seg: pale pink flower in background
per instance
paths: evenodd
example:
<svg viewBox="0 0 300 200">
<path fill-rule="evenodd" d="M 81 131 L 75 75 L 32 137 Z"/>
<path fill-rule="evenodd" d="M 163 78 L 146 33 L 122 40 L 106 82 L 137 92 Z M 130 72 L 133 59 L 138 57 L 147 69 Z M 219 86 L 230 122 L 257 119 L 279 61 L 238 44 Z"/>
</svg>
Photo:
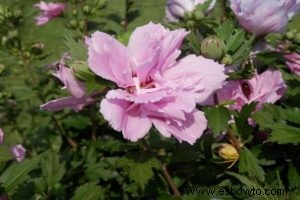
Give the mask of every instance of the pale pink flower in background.
<svg viewBox="0 0 300 200">
<path fill-rule="evenodd" d="M 289 19 L 296 14 L 299 10 L 299 3 L 295 0 L 230 0 L 230 6 L 237 18 L 241 26 L 248 31 L 253 33 L 257 36 L 262 36 L 272 32 L 280 32 L 278 33 L 284 32 L 287 25 Z"/>
<path fill-rule="evenodd" d="M 284 81 L 280 72 L 268 70 L 260 74 L 255 73 L 254 77 L 248 80 L 232 81 L 228 81 L 223 85 L 222 89 L 218 90 L 217 95 L 220 102 L 232 100 L 236 102 L 232 105 L 230 105 L 230 108 L 240 111 L 243 106 L 252 102 L 258 102 L 256 108 L 257 110 L 261 108 L 263 103 L 274 103 L 278 100 L 283 96 L 286 89 L 286 85 Z"/>
<path fill-rule="evenodd" d="M 284 55 L 284 56 L 286 60 L 286 64 L 289 69 L 294 73 L 298 75 L 300 75 L 300 54 L 296 53 L 292 53 L 288 54 Z"/>
<path fill-rule="evenodd" d="M 91 70 L 96 74 L 104 78 L 114 82 L 118 85 L 118 89 L 110 90 L 100 104 L 100 111 L 113 128 L 118 131 L 122 131 L 123 137 L 132 141 L 136 141 L 145 136 L 153 124 L 163 136 L 168 137 L 172 135 L 180 141 L 186 141 L 192 144 L 200 137 L 207 126 L 207 121 L 204 116 L 203 112 L 196 109 L 196 103 L 200 103 L 207 99 L 214 91 L 221 87 L 223 82 L 226 78 L 224 71 L 224 66 L 203 57 L 198 57 L 194 55 L 190 55 L 178 61 L 176 60 L 181 53 L 179 49 L 184 38 L 189 33 L 182 29 L 171 31 L 158 24 L 148 23 L 150 24 L 138 28 L 132 33 L 127 47 L 111 36 L 101 32 L 95 32 L 91 37 L 86 40 L 88 47 L 88 63 Z"/>
<path fill-rule="evenodd" d="M 71 96 L 53 100 L 46 103 L 40 106 L 43 109 L 50 111 L 57 111 L 61 110 L 65 108 L 70 108 L 74 110 L 74 111 L 78 111 L 91 102 L 92 102 L 92 98 L 88 97 L 86 91 L 85 84 L 77 79 L 73 73 L 72 69 L 66 67 L 65 62 L 64 64 L 64 59 L 66 59 L 66 55 L 61 60 L 58 65 L 58 69 L 57 70 L 53 75 L 59 79 L 64 85 L 63 89 L 66 89 L 71 95 Z"/>
<path fill-rule="evenodd" d="M 42 1 L 40 3 L 33 5 L 36 7 L 40 9 L 41 13 L 39 16 L 35 17 L 37 26 L 38 25 L 43 25 L 47 23 L 50 20 L 55 17 L 59 16 L 65 11 L 66 7 L 64 3 L 57 3 L 49 2 L 51 3 L 46 3 Z"/>
<path fill-rule="evenodd" d="M 285 7 L 288 14 L 289 19 L 290 19 L 300 11 L 300 0 L 285 0 Z"/>
<path fill-rule="evenodd" d="M 10 149 L 11 153 L 15 159 L 19 162 L 22 162 L 20 161 L 24 160 L 26 153 L 26 149 L 21 145 L 23 144 L 16 144 L 18 145 L 13 145 Z"/>
<path fill-rule="evenodd" d="M 0 127 L 0 144 L 2 144 L 4 140 L 4 133 L 2 129 Z"/>
<path fill-rule="evenodd" d="M 8 196 L 6 195 L 8 194 L 3 193 L 5 194 L 1 194 L 0 199 L 1 200 L 9 200 Z"/>
<path fill-rule="evenodd" d="M 166 15 L 165 14 L 165 19 L 170 22 L 175 22 L 184 17 L 186 14 L 191 12 L 195 10 L 198 4 L 202 4 L 208 1 L 209 0 L 168 0 L 167 3 L 165 11 Z M 209 12 L 215 6 L 216 0 L 211 0 L 211 3 L 210 3 L 208 8 L 207 8 L 206 12 Z"/>
</svg>

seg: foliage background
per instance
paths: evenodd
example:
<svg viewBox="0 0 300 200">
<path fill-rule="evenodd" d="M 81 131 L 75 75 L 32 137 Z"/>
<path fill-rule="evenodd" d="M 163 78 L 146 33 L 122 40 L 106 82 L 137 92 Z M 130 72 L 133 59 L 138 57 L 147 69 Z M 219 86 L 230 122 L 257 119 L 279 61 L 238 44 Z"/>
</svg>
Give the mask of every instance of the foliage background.
<svg viewBox="0 0 300 200">
<path fill-rule="evenodd" d="M 113 131 L 99 113 L 99 104 L 91 105 L 79 113 L 69 110 L 53 113 L 40 110 L 39 106 L 48 100 L 67 95 L 60 89 L 61 83 L 52 76 L 47 66 L 59 59 L 65 51 L 80 55 L 80 46 L 75 40 L 80 39 L 86 34 L 98 30 L 112 34 L 125 43 L 133 29 L 150 21 L 162 23 L 166 0 L 145 0 L 73 1 L 68 2 L 68 10 L 63 17 L 56 18 L 44 26 L 35 26 L 34 17 L 39 13 L 32 5 L 38 1 L 30 0 L 0 0 L 0 5 L 23 12 L 18 24 L 9 28 L 0 26 L 0 37 L 13 37 L 7 44 L 2 41 L 0 48 L 0 62 L 5 67 L 0 73 L 0 127 L 5 131 L 5 143 L 0 146 L 0 193 L 7 195 L 12 199 L 85 199 L 89 200 L 104 199 L 166 199 L 175 198 L 170 183 L 166 180 L 164 167 L 167 167 L 175 185 L 182 194 L 182 199 L 196 199 L 200 196 L 188 196 L 185 192 L 185 188 L 215 188 L 219 187 L 250 188 L 284 188 L 286 192 L 285 199 L 297 199 L 300 195 L 300 152 L 299 148 L 300 138 L 300 115 L 299 104 L 300 96 L 299 77 L 290 74 L 284 69 L 283 64 L 275 55 L 261 55 L 263 63 L 273 63 L 272 67 L 281 69 L 290 87 L 284 100 L 279 105 L 267 105 L 262 111 L 255 113 L 254 118 L 260 126 L 253 129 L 244 124 L 253 109 L 253 105 L 248 106 L 240 113 L 235 113 L 236 118 L 241 120 L 236 134 L 244 139 L 246 146 L 241 152 L 239 162 L 229 169 L 227 163 L 221 163 L 215 148 L 221 142 L 216 139 L 226 127 L 231 113 L 224 106 L 204 108 L 214 134 L 206 134 L 193 146 L 170 139 L 163 138 L 154 129 L 145 139 L 135 143 L 125 141 L 120 133 Z M 20 163 L 12 160 L 7 147 L 21 142 L 27 149 L 26 159 Z M 255 134 L 262 130 L 272 132 L 268 142 L 262 142 Z M 189 38 L 184 47 L 187 52 L 198 50 Z M 83 5 L 88 5 L 95 12 L 86 15 L 82 13 Z M 282 199 L 282 196 L 256 196 L 255 199 Z M 42 52 L 34 52 L 33 44 L 44 44 Z M 243 199 L 247 196 L 230 194 L 226 198 Z M 300 24 L 296 18 L 289 26 L 297 29 Z M 220 14 L 218 5 L 211 20 L 217 19 Z M 211 28 L 209 21 L 202 24 L 205 30 Z M 97 82 L 96 86 L 101 88 L 107 83 Z M 213 197 L 209 195 L 200 199 L 210 199 Z M 75 19 L 77 24 L 70 28 Z"/>
</svg>

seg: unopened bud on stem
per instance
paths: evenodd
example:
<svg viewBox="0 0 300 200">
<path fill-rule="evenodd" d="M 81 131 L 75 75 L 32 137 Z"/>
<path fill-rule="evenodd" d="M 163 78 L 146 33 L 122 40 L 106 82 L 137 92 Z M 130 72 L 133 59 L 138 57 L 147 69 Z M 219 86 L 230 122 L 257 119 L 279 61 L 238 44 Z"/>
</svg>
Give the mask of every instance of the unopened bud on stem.
<svg viewBox="0 0 300 200">
<path fill-rule="evenodd" d="M 210 36 L 203 40 L 203 41 L 201 44 L 201 52 L 205 57 L 215 59 L 215 60 L 219 59 L 223 56 L 225 48 L 225 44 L 223 40 L 222 40 L 216 36 Z"/>
</svg>

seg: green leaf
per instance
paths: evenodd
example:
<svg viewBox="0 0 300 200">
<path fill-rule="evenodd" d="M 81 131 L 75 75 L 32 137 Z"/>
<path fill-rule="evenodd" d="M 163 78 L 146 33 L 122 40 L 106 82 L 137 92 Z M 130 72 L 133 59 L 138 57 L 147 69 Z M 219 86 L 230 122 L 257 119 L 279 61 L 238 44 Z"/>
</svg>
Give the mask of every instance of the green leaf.
<svg viewBox="0 0 300 200">
<path fill-rule="evenodd" d="M 229 77 L 228 80 L 236 80 L 247 79 L 251 79 L 254 75 L 255 69 L 252 64 L 247 64 L 245 65 L 241 68 L 231 73 L 229 73 Z"/>
<path fill-rule="evenodd" d="M 300 128 L 298 128 L 290 126 L 283 124 L 277 123 L 269 126 L 272 130 L 270 137 L 269 136 L 268 141 L 272 142 L 276 142 L 279 144 L 286 144 L 291 143 L 295 145 L 299 144 L 300 142 Z"/>
<path fill-rule="evenodd" d="M 83 41 L 82 40 L 76 41 L 70 37 L 68 36 L 66 36 L 66 44 L 68 49 L 68 53 L 69 53 L 72 59 L 79 60 L 87 60 L 87 49 Z"/>
<path fill-rule="evenodd" d="M 158 170 L 161 169 L 161 162 L 157 159 L 145 153 L 143 157 L 143 155 L 134 155 L 129 158 L 120 158 L 117 163 L 118 166 L 123 168 L 128 174 L 129 178 L 138 184 L 141 189 L 144 190 L 146 185 L 154 176 L 153 168 Z"/>
<path fill-rule="evenodd" d="M 23 183 L 31 177 L 27 174 L 30 172 L 34 169 L 37 168 L 40 161 L 40 157 L 39 156 L 35 158 L 29 160 L 27 159 L 20 163 L 15 163 L 11 165 L 4 171 L 0 177 L 0 183 L 2 183 L 4 187 L 6 192 L 10 192 L 14 190 L 18 185 Z"/>
<path fill-rule="evenodd" d="M 231 172 L 227 171 L 226 173 L 236 178 L 237 179 L 249 188 L 253 188 L 251 187 L 257 188 L 259 186 L 258 183 L 252 180 L 251 180 L 247 177 L 234 172 Z"/>
<path fill-rule="evenodd" d="M 227 108 L 223 106 L 218 106 L 220 107 L 208 107 L 204 109 L 205 115 L 208 121 L 208 126 L 213 132 L 215 136 L 219 135 L 221 131 L 225 131 L 228 125 L 228 122 L 230 118 L 230 114 L 228 109 Z"/>
<path fill-rule="evenodd" d="M 237 131 L 239 134 L 245 140 L 249 137 L 253 130 L 253 129 L 250 125 L 249 127 L 248 119 L 253 111 L 255 110 L 257 103 L 253 102 L 252 103 L 244 105 L 241 110 L 234 118 L 235 118 L 235 122 L 237 130 Z"/>
<path fill-rule="evenodd" d="M 38 178 L 33 179 L 33 180 L 35 187 L 35 191 L 40 194 L 43 194 L 45 192 L 46 188 L 46 184 L 44 178 L 40 177 Z"/>
<path fill-rule="evenodd" d="M 244 147 L 240 154 L 239 171 L 241 173 L 246 173 L 251 177 L 255 177 L 261 182 L 263 182 L 265 179 L 265 173 L 261 166 L 257 163 L 259 163 L 257 159 L 252 153 L 252 152 L 245 147 Z"/>
<path fill-rule="evenodd" d="M 3 64 L 0 64 L 0 74 L 4 71 L 5 67 Z"/>
<path fill-rule="evenodd" d="M 225 22 L 218 27 L 214 29 L 214 30 L 218 36 L 219 37 L 223 40 L 224 40 L 224 41 L 230 37 L 234 29 L 234 26 L 232 21 L 226 20 Z"/>
<path fill-rule="evenodd" d="M 83 200 L 81 199 L 88 200 L 95 200 L 104 199 L 104 190 L 99 186 L 95 183 L 87 183 L 81 186 L 76 189 L 75 194 L 72 198 L 72 200 Z"/>
<path fill-rule="evenodd" d="M 286 110 L 286 117 L 288 121 L 298 124 L 300 124 L 300 108 L 292 108 L 294 109 L 290 109 Z"/>
<path fill-rule="evenodd" d="M 97 76 L 91 71 L 89 70 L 88 65 L 86 61 L 84 61 L 74 60 L 70 65 L 73 70 L 74 71 L 77 78 L 85 82 L 86 88 L 87 86 L 88 93 L 90 93 L 98 89 L 103 89 L 105 85 L 106 86 L 108 85 L 104 80 Z"/>
<path fill-rule="evenodd" d="M 55 186 L 55 184 L 59 182 L 63 176 L 65 172 L 65 168 L 63 163 L 62 165 L 59 161 L 59 158 L 57 153 L 53 151 L 49 150 L 46 154 L 46 156 L 42 163 L 42 173 L 46 181 L 48 188 L 48 190 L 52 190 L 50 189 Z"/>
<path fill-rule="evenodd" d="M 297 169 L 294 165 L 290 163 L 289 165 L 288 174 L 289 187 L 290 191 L 292 189 L 299 188 L 300 184 L 300 174 L 297 170 Z"/>
<path fill-rule="evenodd" d="M 189 44 L 193 51 L 196 55 L 200 55 L 201 53 L 201 43 L 200 36 L 195 32 L 190 32 L 192 33 L 188 34 L 187 39 L 189 43 Z"/>
<path fill-rule="evenodd" d="M 245 35 L 245 31 L 241 29 L 236 29 L 232 35 L 228 38 L 229 39 L 225 41 L 226 45 L 225 52 L 234 52 L 244 43 L 246 39 Z"/>
<path fill-rule="evenodd" d="M 70 64 L 70 65 L 72 69 L 76 75 L 76 77 L 83 81 L 89 81 L 95 79 L 96 75 L 91 71 L 90 71 L 88 66 L 87 61 L 76 60 L 71 63 Z"/>
</svg>

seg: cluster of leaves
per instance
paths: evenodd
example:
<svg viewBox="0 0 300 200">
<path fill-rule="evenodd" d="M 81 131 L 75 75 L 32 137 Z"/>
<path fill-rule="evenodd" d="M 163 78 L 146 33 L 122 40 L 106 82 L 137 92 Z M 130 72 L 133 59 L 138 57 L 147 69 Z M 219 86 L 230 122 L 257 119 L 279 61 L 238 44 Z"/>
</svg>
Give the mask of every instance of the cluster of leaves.
<svg viewBox="0 0 300 200">
<path fill-rule="evenodd" d="M 83 36 L 97 30 L 103 31 L 114 35 L 122 42 L 126 44 L 133 29 L 150 21 L 162 23 L 166 0 L 96 0 L 76 0 L 68 1 L 68 8 L 64 16 L 55 19 L 41 27 L 35 26 L 34 17 L 39 13 L 31 6 L 37 1 L 2 0 L 0 7 L 0 35 L 2 42 L 0 48 L 0 127 L 5 131 L 5 141 L 0 147 L 0 198 L 8 197 L 12 199 L 86 199 L 90 200 L 105 199 L 147 199 L 151 198 L 170 199 L 176 194 L 174 187 L 181 192 L 183 199 L 197 199 L 199 196 L 185 194 L 185 189 L 200 188 L 254 188 L 262 190 L 268 188 L 284 189 L 286 199 L 295 199 L 300 196 L 300 117 L 299 103 L 300 97 L 299 77 L 292 75 L 283 67 L 282 62 L 275 54 L 260 54 L 258 58 L 262 69 L 270 66 L 281 70 L 289 87 L 284 100 L 279 105 L 264 105 L 262 110 L 254 112 L 256 103 L 245 105 L 240 112 L 230 110 L 226 107 L 233 102 L 222 102 L 218 105 L 202 107 L 208 120 L 208 131 L 193 146 L 168 138 L 163 138 L 153 129 L 144 140 L 134 143 L 125 141 L 120 134 L 112 130 L 98 112 L 99 104 L 89 105 L 79 113 L 69 110 L 56 113 L 50 113 L 39 109 L 39 105 L 49 100 L 64 96 L 64 91 L 60 90 L 60 83 L 50 75 L 54 64 L 66 50 L 73 59 L 67 63 L 76 73 L 77 78 L 85 82 L 89 93 L 101 91 L 104 96 L 107 87 L 113 87 L 112 83 L 105 82 L 89 71 L 86 61 L 87 56 Z M 217 61 L 241 66 L 229 78 L 233 80 L 250 78 L 254 73 L 253 63 L 249 62 L 249 54 L 255 38 L 241 29 L 231 15 L 224 12 L 223 1 L 218 1 L 215 11 L 205 18 L 185 21 L 184 24 L 165 24 L 171 28 L 182 27 L 190 28 L 191 32 L 184 44 L 183 53 L 201 54 L 201 43 L 206 36 L 214 35 L 224 41 L 225 46 L 223 54 Z M 231 168 L 218 153 L 219 149 L 224 143 L 233 145 L 238 153 L 238 160 Z M 16 143 L 22 143 L 27 149 L 26 159 L 20 163 L 13 160 L 7 147 Z M 233 194 L 226 195 L 227 199 L 244 199 L 250 196 Z M 257 199 L 283 199 L 280 195 L 254 197 Z M 250 126 L 248 122 L 249 117 L 254 120 L 255 126 Z M 209 194 L 202 199 L 212 199 L 215 195 Z M 235 124 L 227 124 L 233 118 Z"/>
</svg>

